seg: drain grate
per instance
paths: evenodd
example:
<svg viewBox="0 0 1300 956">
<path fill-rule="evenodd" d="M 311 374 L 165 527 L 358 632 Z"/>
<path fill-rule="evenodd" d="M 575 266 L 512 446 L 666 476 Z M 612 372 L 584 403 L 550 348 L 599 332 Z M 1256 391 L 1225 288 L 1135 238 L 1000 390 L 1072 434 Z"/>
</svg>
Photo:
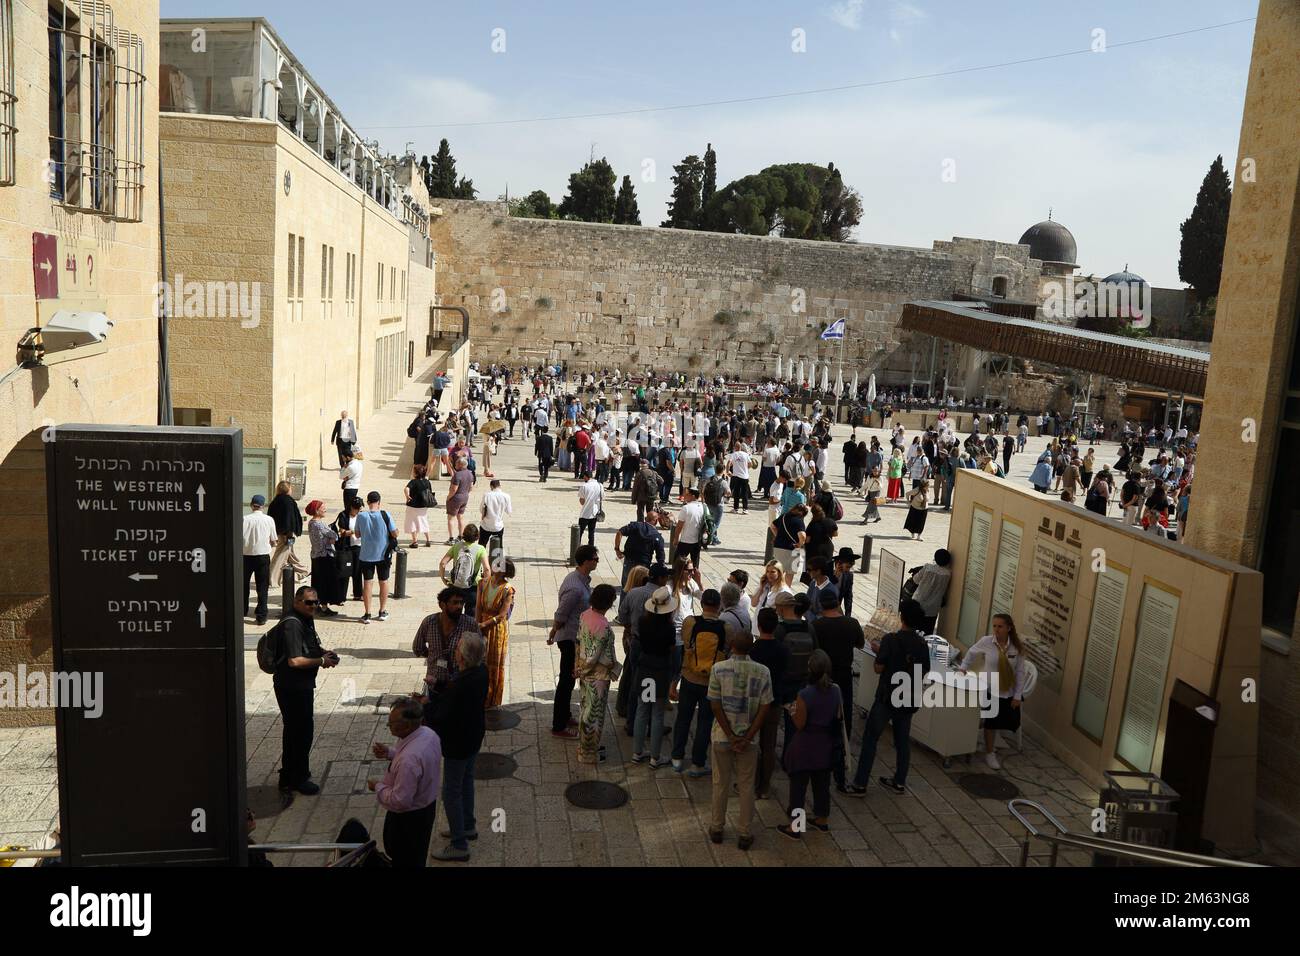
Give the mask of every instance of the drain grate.
<svg viewBox="0 0 1300 956">
<path fill-rule="evenodd" d="M 570 785 L 564 793 L 568 802 L 581 809 L 596 810 L 614 809 L 622 806 L 629 800 L 629 794 L 623 787 L 604 781 L 583 781 Z"/>
<path fill-rule="evenodd" d="M 247 789 L 246 796 L 247 808 L 252 811 L 257 820 L 265 820 L 276 816 L 293 802 L 293 793 L 282 794 L 277 786 L 255 786 Z"/>
<path fill-rule="evenodd" d="M 513 775 L 518 766 L 515 760 L 508 755 L 495 753 L 480 753 L 476 760 L 474 768 L 474 777 L 478 780 L 503 779 Z"/>
<path fill-rule="evenodd" d="M 1004 778 L 993 774 L 975 773 L 969 773 L 961 776 L 958 780 L 959 786 L 968 793 L 977 798 L 1004 801 L 1014 799 L 1020 795 L 1020 791 L 1015 784 Z"/>
<path fill-rule="evenodd" d="M 512 729 L 521 723 L 521 717 L 516 713 L 498 708 L 495 708 L 486 712 L 485 717 L 485 723 L 487 731 L 503 731 Z"/>
</svg>

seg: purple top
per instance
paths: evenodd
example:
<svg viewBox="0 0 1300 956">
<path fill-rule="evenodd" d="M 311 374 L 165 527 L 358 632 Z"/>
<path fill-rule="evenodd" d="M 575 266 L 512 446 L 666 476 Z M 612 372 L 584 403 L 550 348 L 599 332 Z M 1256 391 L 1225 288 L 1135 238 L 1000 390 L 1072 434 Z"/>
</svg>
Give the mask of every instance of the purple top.
<svg viewBox="0 0 1300 956">
<path fill-rule="evenodd" d="M 379 804 L 389 811 L 402 812 L 424 808 L 433 803 L 439 793 L 442 754 L 440 740 L 437 734 L 426 726 L 421 726 L 412 733 L 398 741 L 397 746 L 389 748 L 389 767 L 375 791 Z"/>
<path fill-rule="evenodd" d="M 452 482 L 455 489 L 451 497 L 455 499 L 457 503 L 467 502 L 469 497 L 473 482 L 473 476 L 468 469 L 462 469 L 454 473 L 452 477 Z"/>
<path fill-rule="evenodd" d="M 788 749 L 786 760 L 788 772 L 825 770 L 832 768 L 836 720 L 841 704 L 841 693 L 838 685 L 832 685 L 827 691 L 812 685 L 808 685 L 799 691 L 798 697 L 803 700 L 807 719 L 803 729 L 797 731 Z"/>
</svg>

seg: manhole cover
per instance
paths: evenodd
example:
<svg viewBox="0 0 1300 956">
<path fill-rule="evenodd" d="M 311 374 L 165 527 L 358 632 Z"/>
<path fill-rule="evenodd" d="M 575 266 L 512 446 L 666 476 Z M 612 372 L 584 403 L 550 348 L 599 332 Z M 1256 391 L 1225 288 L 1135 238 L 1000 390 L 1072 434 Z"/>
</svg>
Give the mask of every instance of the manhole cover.
<svg viewBox="0 0 1300 956">
<path fill-rule="evenodd" d="M 268 819 L 277 815 L 293 802 L 293 793 L 284 794 L 275 786 L 258 786 L 248 788 L 246 795 L 247 806 L 258 820 Z"/>
<path fill-rule="evenodd" d="M 969 773 L 961 776 L 958 781 L 959 785 L 967 792 L 980 799 L 991 799 L 1003 801 L 1013 799 L 1019 796 L 1020 792 L 1016 785 L 1002 777 L 991 774 L 975 773 Z"/>
<path fill-rule="evenodd" d="M 579 808 L 593 810 L 613 809 L 624 805 L 630 797 L 625 789 L 615 784 L 603 781 L 582 781 L 571 785 L 564 791 L 568 802 Z"/>
<path fill-rule="evenodd" d="M 479 780 L 500 779 L 512 776 L 517 768 L 517 762 L 508 755 L 493 753 L 480 753 L 477 758 L 474 769 L 474 777 Z"/>
<path fill-rule="evenodd" d="M 486 712 L 485 717 L 486 729 L 490 731 L 503 731 L 511 729 L 519 725 L 521 721 L 520 715 L 513 712 L 496 708 Z"/>
</svg>

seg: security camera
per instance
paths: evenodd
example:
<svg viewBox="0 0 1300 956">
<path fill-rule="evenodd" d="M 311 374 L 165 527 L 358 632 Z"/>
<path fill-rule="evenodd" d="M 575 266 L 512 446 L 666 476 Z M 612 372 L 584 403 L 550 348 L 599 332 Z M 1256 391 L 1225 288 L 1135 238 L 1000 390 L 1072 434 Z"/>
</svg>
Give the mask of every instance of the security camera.
<svg viewBox="0 0 1300 956">
<path fill-rule="evenodd" d="M 46 356 L 104 343 L 115 323 L 102 313 L 69 311 L 57 311 L 44 327 L 30 329 L 19 343 L 20 353 L 25 361 L 41 362 Z"/>
</svg>

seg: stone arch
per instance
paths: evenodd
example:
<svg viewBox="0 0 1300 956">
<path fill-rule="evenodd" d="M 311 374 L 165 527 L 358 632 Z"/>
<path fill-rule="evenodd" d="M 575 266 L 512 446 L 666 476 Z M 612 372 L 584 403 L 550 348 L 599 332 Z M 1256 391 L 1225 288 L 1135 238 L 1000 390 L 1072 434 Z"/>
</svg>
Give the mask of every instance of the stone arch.
<svg viewBox="0 0 1300 956">
<path fill-rule="evenodd" d="M 992 283 L 992 295 L 1003 298 L 1007 297 L 1008 287 L 1008 277 L 1000 275 L 993 277 Z"/>
<path fill-rule="evenodd" d="M 325 108 L 323 102 L 314 90 L 308 88 L 304 97 L 302 116 L 302 138 L 314 151 L 321 153 L 322 147 Z"/>
<path fill-rule="evenodd" d="M 298 78 L 287 60 L 281 58 L 278 79 L 281 85 L 278 95 L 277 115 L 280 122 L 295 133 L 301 133 L 301 102 L 298 90 Z"/>
</svg>

